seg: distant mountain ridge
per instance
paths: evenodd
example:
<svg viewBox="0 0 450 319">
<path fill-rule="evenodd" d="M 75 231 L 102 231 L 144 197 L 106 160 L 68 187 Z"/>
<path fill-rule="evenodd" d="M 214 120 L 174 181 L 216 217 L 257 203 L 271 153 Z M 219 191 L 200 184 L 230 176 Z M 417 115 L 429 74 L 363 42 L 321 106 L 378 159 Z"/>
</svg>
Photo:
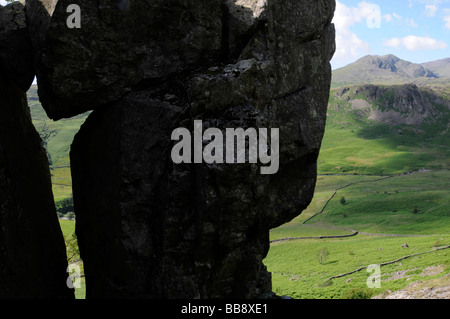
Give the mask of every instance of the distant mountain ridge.
<svg viewBox="0 0 450 319">
<path fill-rule="evenodd" d="M 450 78 L 450 58 L 445 58 L 447 59 L 442 59 L 435 61 L 425 63 L 421 64 L 425 68 L 430 70 L 439 77 L 442 78 L 446 77 Z"/>
<path fill-rule="evenodd" d="M 393 55 L 377 56 L 379 55 L 368 55 L 342 68 L 333 71 L 332 86 L 336 87 L 348 85 L 365 84 L 400 84 L 432 81 L 444 78 L 450 78 L 450 58 L 421 64 L 418 64 L 403 60 Z"/>
</svg>

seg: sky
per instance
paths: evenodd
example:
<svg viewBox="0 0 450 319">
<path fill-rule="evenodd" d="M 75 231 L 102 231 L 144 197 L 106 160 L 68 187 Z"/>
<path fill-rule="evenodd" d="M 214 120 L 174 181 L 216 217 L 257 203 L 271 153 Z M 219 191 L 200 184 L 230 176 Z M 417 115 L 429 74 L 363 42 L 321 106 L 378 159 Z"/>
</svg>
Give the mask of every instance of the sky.
<svg viewBox="0 0 450 319">
<path fill-rule="evenodd" d="M 342 67 L 368 54 L 375 55 L 393 54 L 402 59 L 416 63 L 422 63 L 450 57 L 450 0 L 336 0 L 336 9 L 333 21 L 336 28 L 336 52 L 331 63 L 334 70 Z M 5 4 L 5 0 L 0 0 L 1 5 Z"/>
<path fill-rule="evenodd" d="M 333 70 L 342 67 L 368 54 L 375 55 L 393 54 L 402 59 L 416 63 L 422 63 L 450 57 L 450 0 L 374 0 L 370 1 L 352 0 L 337 0 L 335 15 L 333 20 L 336 30 L 336 52 L 332 60 Z"/>
</svg>

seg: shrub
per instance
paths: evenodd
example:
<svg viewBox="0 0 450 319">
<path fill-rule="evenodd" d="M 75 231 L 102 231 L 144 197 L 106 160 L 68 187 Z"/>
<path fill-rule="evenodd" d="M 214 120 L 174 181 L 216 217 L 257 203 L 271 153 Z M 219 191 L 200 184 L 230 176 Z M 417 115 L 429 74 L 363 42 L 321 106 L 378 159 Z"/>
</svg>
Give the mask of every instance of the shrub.
<svg viewBox="0 0 450 319">
<path fill-rule="evenodd" d="M 65 215 L 69 213 L 74 213 L 74 210 L 73 197 L 70 197 L 56 202 L 55 204 L 57 213 L 61 216 Z"/>
<path fill-rule="evenodd" d="M 332 285 L 333 283 L 333 281 L 332 280 L 328 278 L 329 279 L 327 279 L 320 284 L 319 285 L 320 288 L 328 287 Z"/>
<path fill-rule="evenodd" d="M 435 241 L 433 248 L 437 248 L 441 246 L 442 246 L 442 244 L 441 239 L 439 239 Z"/>
<path fill-rule="evenodd" d="M 325 246 L 318 251 L 317 256 L 318 260 L 321 265 L 328 259 L 329 253 L 328 249 Z"/>
<path fill-rule="evenodd" d="M 346 201 L 345 197 L 343 197 L 340 199 L 340 203 L 343 205 L 347 204 L 346 203 Z"/>
<path fill-rule="evenodd" d="M 341 298 L 344 299 L 369 299 L 372 297 L 372 293 L 367 289 L 357 288 L 351 288 L 342 293 Z"/>
</svg>

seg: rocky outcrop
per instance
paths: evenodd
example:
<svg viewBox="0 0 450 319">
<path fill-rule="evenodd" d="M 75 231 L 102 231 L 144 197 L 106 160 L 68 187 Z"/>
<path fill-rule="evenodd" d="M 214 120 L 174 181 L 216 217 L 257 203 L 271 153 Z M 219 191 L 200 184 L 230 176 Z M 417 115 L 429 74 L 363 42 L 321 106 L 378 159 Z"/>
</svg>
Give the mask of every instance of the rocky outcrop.
<svg viewBox="0 0 450 319">
<path fill-rule="evenodd" d="M 79 1 L 82 13 L 82 27 L 78 29 L 67 29 L 67 7 L 74 1 L 68 0 L 59 0 L 56 6 L 48 28 L 36 28 L 36 35 L 44 39 L 37 47 L 39 55 L 37 72 L 41 102 L 50 117 L 54 119 L 72 116 L 106 103 L 116 101 L 141 82 L 157 82 L 179 73 L 197 68 L 216 60 L 221 53 L 222 39 L 222 0 L 196 1 L 173 0 L 166 5 L 152 1 L 106 1 L 94 2 L 89 0 Z"/>
<path fill-rule="evenodd" d="M 331 74 L 329 63 L 334 49 L 334 29 L 330 23 L 334 8 L 334 1 L 320 1 L 314 5 L 301 1 L 268 1 L 262 10 L 261 2 L 247 1 L 242 7 L 228 0 L 224 5 L 212 1 L 200 11 L 195 7 L 182 7 L 168 13 L 164 43 L 160 43 L 157 31 L 146 33 L 148 47 L 138 63 L 128 61 L 129 48 L 121 48 L 106 38 L 107 30 L 94 42 L 89 26 L 82 32 L 91 36 L 70 41 L 86 49 L 88 40 L 106 48 L 114 47 L 114 57 L 124 59 L 124 63 L 117 65 L 107 61 L 96 70 L 97 74 L 120 77 L 121 87 L 104 86 L 107 91 L 114 91 L 115 96 L 108 94 L 91 97 L 79 91 L 90 103 L 75 106 L 65 113 L 80 112 L 95 104 L 109 103 L 95 109 L 76 137 L 71 152 L 75 207 L 77 211 L 77 233 L 86 274 L 87 298 L 118 297 L 133 298 L 251 298 L 271 291 L 270 275 L 262 263 L 269 249 L 269 230 L 297 216 L 309 203 L 313 195 L 316 177 L 316 162 L 324 129 L 329 85 Z M 171 159 L 171 131 L 184 126 L 192 131 L 194 120 L 202 120 L 203 128 L 279 128 L 281 137 L 280 169 L 276 175 L 262 176 L 257 164 L 174 164 Z M 165 8 L 152 6 L 153 11 L 134 21 L 138 25 L 166 15 Z M 47 109 L 62 117 L 68 105 L 48 104 Z M 180 29 L 175 22 L 182 16 L 195 16 L 191 23 Z M 119 22 L 135 14 L 131 9 L 125 13 L 114 7 Z M 76 76 L 75 81 L 92 85 L 100 85 L 99 81 L 83 82 L 84 77 Z M 128 71 L 110 72 L 113 67 L 129 68 L 128 64 L 135 66 Z M 137 76 L 126 83 L 122 73 Z M 174 54 L 171 47 L 181 45 L 180 53 Z M 86 66 L 97 60 L 86 55 Z M 212 24 L 205 28 L 212 16 L 218 25 Z M 101 25 L 102 21 L 92 20 L 91 25 Z M 102 8 L 97 8 L 96 14 L 103 16 Z M 87 7 L 83 11 L 89 16 L 91 8 Z M 105 16 L 114 8 L 106 7 Z M 132 31 L 136 26 L 129 24 L 127 28 Z M 183 42 L 189 38 L 199 42 Z"/>
<path fill-rule="evenodd" d="M 33 58 L 31 41 L 27 26 L 25 14 L 23 6 L 20 2 L 16 2 L 4 7 L 0 6 L 0 62 L 4 68 L 5 74 L 7 73 L 9 77 L 13 79 L 20 89 L 24 91 L 28 90 L 34 79 Z"/>
<path fill-rule="evenodd" d="M 167 3 L 151 1 L 78 1 L 82 15 L 80 30 L 67 28 L 67 6 L 73 1 L 30 0 L 27 4 L 41 101 L 48 115 L 55 120 L 94 110 L 75 138 L 71 152 L 74 203 L 77 216 L 76 230 L 86 275 L 87 298 L 252 298 L 271 293 L 271 278 L 262 262 L 269 250 L 269 230 L 295 218 L 312 200 L 316 179 L 316 162 L 324 131 L 331 76 L 330 60 L 334 52 L 334 28 L 331 22 L 335 6 L 334 0 L 307 1 L 303 0 L 219 0 L 197 1 L 172 0 Z M 269 148 L 272 156 L 278 155 L 279 166 L 274 174 L 262 175 L 260 169 L 263 163 L 227 164 L 201 162 L 176 164 L 172 157 L 172 132 L 179 127 L 193 131 L 196 120 L 201 121 L 203 130 L 216 127 L 223 132 L 228 128 L 275 128 L 279 130 L 280 142 L 278 153 L 273 142 Z M 225 146 L 215 148 L 215 152 L 227 151 Z"/>
<path fill-rule="evenodd" d="M 407 84 L 403 85 L 387 86 L 367 85 L 355 86 L 350 89 L 349 87 L 344 87 L 336 90 L 335 96 L 342 100 L 348 100 L 351 104 L 353 109 L 358 109 L 369 119 L 381 123 L 391 125 L 420 125 L 424 123 L 435 123 L 440 117 L 442 112 L 449 109 L 450 105 L 446 100 L 441 98 L 437 93 L 430 89 L 417 87 L 415 84 Z"/>
<path fill-rule="evenodd" d="M 0 215 L 0 298 L 73 298 L 73 291 L 67 288 L 66 281 L 68 274 L 66 273 L 67 263 L 64 242 L 57 218 L 52 192 L 48 162 L 38 134 L 32 124 L 25 93 L 34 78 L 31 55 L 31 43 L 27 32 L 22 5 L 18 2 L 6 7 L 0 7 Z"/>
</svg>

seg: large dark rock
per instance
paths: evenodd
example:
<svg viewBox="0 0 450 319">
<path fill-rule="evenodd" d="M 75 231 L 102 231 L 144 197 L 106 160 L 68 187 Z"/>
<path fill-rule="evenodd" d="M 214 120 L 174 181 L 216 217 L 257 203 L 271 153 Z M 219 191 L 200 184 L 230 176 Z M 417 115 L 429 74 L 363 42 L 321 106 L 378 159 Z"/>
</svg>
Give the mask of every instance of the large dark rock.
<svg viewBox="0 0 450 319">
<path fill-rule="evenodd" d="M 47 13 L 53 15 L 47 28 L 35 28 L 35 36 L 41 38 L 36 49 L 38 53 L 37 74 L 41 101 L 49 116 L 54 119 L 76 115 L 105 103 L 117 100 L 142 81 L 155 82 L 181 72 L 197 68 L 217 59 L 221 52 L 222 40 L 222 0 L 201 0 L 188 2 L 184 0 L 156 1 L 129 0 L 117 1 L 104 0 L 96 1 L 86 0 L 76 1 L 82 11 L 81 29 L 68 29 L 67 24 L 67 7 L 74 1 L 68 0 L 59 0 L 54 11 L 48 9 Z M 42 14 L 35 14 L 45 1 L 31 0 L 29 14 L 31 18 L 31 25 L 40 25 L 34 21 L 43 19 Z"/>
<path fill-rule="evenodd" d="M 31 39 L 29 35 L 23 3 L 16 2 L 4 7 L 0 5 L 0 63 L 4 68 L 4 76 L 8 76 L 18 87 L 24 91 L 28 90 L 32 83 L 34 78 L 33 55 Z"/>
<path fill-rule="evenodd" d="M 41 140 L 31 121 L 25 93 L 5 77 L 6 72 L 4 66 L 0 64 L 0 299 L 9 298 L 73 298 L 73 291 L 67 288 L 66 281 L 68 274 L 66 273 L 67 263 L 64 242 L 57 218 L 52 192 L 48 162 L 46 153 L 41 144 Z"/>
<path fill-rule="evenodd" d="M 166 5 L 152 1 L 121 1 L 116 4 L 80 1 L 84 18 L 81 30 L 63 31 L 63 7 L 69 2 L 62 0 L 56 7 L 41 58 L 42 98 L 47 111 L 54 118 L 75 114 L 90 108 L 95 109 L 76 136 L 71 152 L 74 200 L 77 213 L 77 233 L 86 274 L 87 298 L 121 297 L 130 298 L 250 298 L 271 292 L 271 279 L 262 262 L 269 250 L 269 230 L 295 218 L 311 202 L 316 180 L 316 162 L 324 131 L 331 76 L 330 60 L 334 52 L 334 28 L 331 22 L 335 6 L 335 1 L 277 0 L 199 1 L 189 5 L 184 1 L 172 1 Z M 260 164 L 173 164 L 171 133 L 175 128 L 186 127 L 192 131 L 194 120 L 202 120 L 204 128 L 280 128 L 280 168 L 275 175 L 260 175 Z"/>
<path fill-rule="evenodd" d="M 73 290 L 67 287 L 67 262 L 64 241 L 57 217 L 53 198 L 48 159 L 41 140 L 32 123 L 25 92 L 30 86 L 34 77 L 31 40 L 28 32 L 23 5 L 17 2 L 4 7 L 0 6 L 0 299 L 45 298 L 74 298 Z"/>
</svg>

